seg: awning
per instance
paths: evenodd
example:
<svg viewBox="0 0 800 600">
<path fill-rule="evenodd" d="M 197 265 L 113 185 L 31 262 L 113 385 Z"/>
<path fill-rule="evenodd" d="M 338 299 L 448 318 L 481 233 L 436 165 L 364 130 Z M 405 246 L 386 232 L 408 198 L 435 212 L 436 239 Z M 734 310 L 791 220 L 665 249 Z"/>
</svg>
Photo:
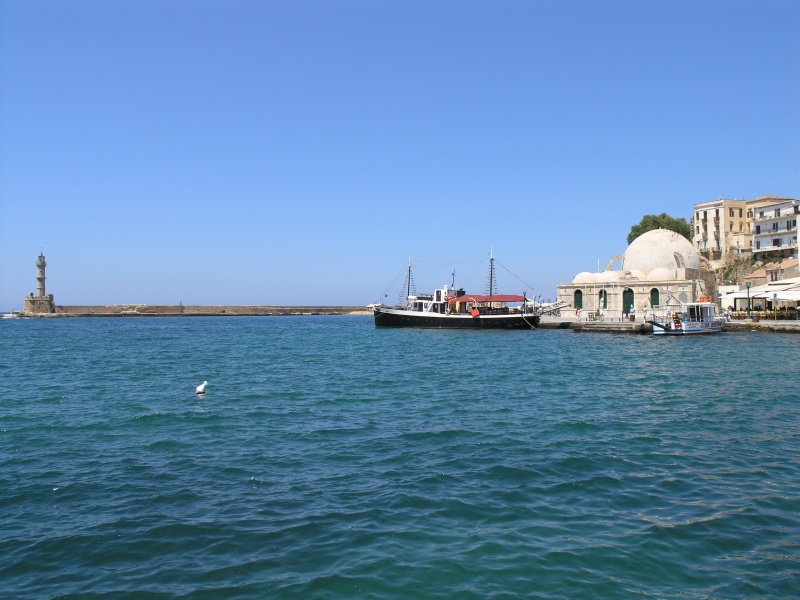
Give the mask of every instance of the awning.
<svg viewBox="0 0 800 600">
<path fill-rule="evenodd" d="M 449 298 L 449 304 L 453 305 L 457 303 L 464 302 L 484 303 L 493 302 L 523 302 L 526 300 L 526 296 L 517 295 L 499 294 L 490 296 L 465 294 L 461 296 Z"/>
<path fill-rule="evenodd" d="M 760 299 L 783 301 L 800 301 L 800 291 L 778 291 L 774 292 L 767 292 L 759 293 L 756 297 Z"/>
<path fill-rule="evenodd" d="M 755 299 L 800 302 L 800 291 L 793 290 L 785 291 L 763 291 L 753 292 L 752 289 L 748 297 L 752 300 Z M 738 291 L 733 293 L 724 295 L 718 299 L 723 302 L 727 300 L 738 300 L 747 299 L 748 295 L 746 291 Z"/>
</svg>

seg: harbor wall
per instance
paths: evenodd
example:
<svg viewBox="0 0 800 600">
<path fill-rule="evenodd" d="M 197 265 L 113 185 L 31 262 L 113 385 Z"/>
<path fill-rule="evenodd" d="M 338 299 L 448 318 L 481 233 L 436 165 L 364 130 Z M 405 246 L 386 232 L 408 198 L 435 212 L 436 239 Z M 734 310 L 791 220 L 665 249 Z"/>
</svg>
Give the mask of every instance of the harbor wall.
<svg viewBox="0 0 800 600">
<path fill-rule="evenodd" d="M 114 317 L 137 316 L 254 316 L 307 315 L 328 315 L 371 314 L 365 307 L 359 306 L 242 306 L 220 305 L 145 305 L 126 304 L 116 305 L 56 306 L 54 314 L 30 314 L 25 316 L 59 317 Z"/>
</svg>

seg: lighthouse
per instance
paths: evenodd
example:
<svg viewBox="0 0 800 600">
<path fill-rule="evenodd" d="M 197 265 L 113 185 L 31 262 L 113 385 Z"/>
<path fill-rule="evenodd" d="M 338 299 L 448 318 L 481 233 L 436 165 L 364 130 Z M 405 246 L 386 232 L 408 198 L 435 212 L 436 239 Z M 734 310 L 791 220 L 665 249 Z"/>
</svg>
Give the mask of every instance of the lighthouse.
<svg viewBox="0 0 800 600">
<path fill-rule="evenodd" d="M 40 314 L 55 313 L 56 309 L 53 295 L 46 295 L 45 278 L 46 262 L 44 254 L 41 252 L 36 263 L 37 269 L 37 287 L 36 296 L 32 293 L 25 298 L 23 312 Z"/>
<path fill-rule="evenodd" d="M 45 275 L 46 263 L 44 254 L 40 253 L 38 260 L 36 264 L 37 268 L 37 292 L 36 296 L 42 298 L 46 296 L 45 285 L 45 281 L 46 277 Z"/>
</svg>

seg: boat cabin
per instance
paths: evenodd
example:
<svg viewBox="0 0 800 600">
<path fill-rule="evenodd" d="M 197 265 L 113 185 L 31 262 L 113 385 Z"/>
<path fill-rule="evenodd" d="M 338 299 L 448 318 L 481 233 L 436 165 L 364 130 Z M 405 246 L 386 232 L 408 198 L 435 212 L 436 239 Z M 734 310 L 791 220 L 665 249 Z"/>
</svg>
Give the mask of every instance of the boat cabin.
<svg viewBox="0 0 800 600">
<path fill-rule="evenodd" d="M 525 296 L 498 294 L 490 296 L 468 294 L 462 289 L 452 289 L 446 285 L 442 288 L 435 290 L 434 294 L 416 295 L 409 295 L 406 310 L 416 312 L 447 314 L 466 314 L 470 313 L 476 316 L 474 311 L 478 311 L 478 314 L 508 314 L 512 312 L 522 312 L 521 308 L 509 307 L 507 303 L 526 303 Z"/>
</svg>

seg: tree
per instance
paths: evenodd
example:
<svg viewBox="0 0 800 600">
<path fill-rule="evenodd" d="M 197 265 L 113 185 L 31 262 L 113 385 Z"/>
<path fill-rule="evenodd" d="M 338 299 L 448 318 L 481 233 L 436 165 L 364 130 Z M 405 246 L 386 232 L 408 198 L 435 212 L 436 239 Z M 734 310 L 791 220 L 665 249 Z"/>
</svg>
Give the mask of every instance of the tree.
<svg viewBox="0 0 800 600">
<path fill-rule="evenodd" d="M 627 243 L 629 244 L 638 237 L 648 231 L 656 229 L 665 229 L 676 232 L 691 241 L 692 234 L 691 227 L 687 221 L 683 218 L 674 218 L 662 212 L 660 215 L 645 215 L 639 224 L 632 226 L 631 230 L 627 238 Z"/>
</svg>

